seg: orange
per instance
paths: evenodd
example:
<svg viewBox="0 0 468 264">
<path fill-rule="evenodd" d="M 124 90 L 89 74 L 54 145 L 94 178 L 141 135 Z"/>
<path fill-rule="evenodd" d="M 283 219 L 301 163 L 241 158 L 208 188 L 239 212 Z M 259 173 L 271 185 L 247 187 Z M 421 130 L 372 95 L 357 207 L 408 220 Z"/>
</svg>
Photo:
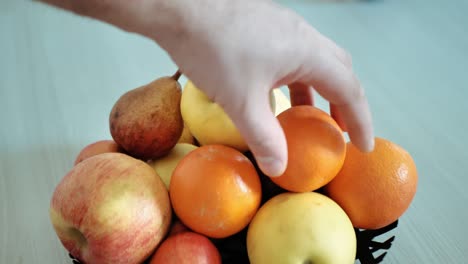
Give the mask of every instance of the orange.
<svg viewBox="0 0 468 264">
<path fill-rule="evenodd" d="M 418 178 L 416 167 L 410 154 L 401 147 L 383 138 L 375 138 L 375 149 L 369 153 L 360 152 L 352 143 L 348 143 L 345 162 L 340 172 L 325 188 L 327 195 L 334 200 L 343 208 L 350 218 L 355 227 L 366 229 L 377 229 L 389 225 L 400 217 L 408 208 L 416 193 Z"/>
<path fill-rule="evenodd" d="M 345 158 L 346 145 L 342 130 L 330 115 L 323 111 L 315 107 L 307 105 L 303 105 L 290 108 L 279 115 L 278 119 L 284 131 L 288 147 L 288 164 L 286 170 L 281 176 L 271 178 L 271 180 L 284 189 L 294 192 L 309 192 L 320 188 L 332 180 L 337 174 L 341 168 Z"/>
<path fill-rule="evenodd" d="M 258 209 L 261 201 L 261 186 L 259 177 L 252 162 L 240 152 L 230 147 L 219 145 L 205 145 L 187 154 L 179 163 L 173 172 L 169 187 L 170 197 L 174 211 L 181 221 L 189 228 L 194 231 L 212 238 L 224 238 L 239 232 L 248 225 Z"/>
</svg>

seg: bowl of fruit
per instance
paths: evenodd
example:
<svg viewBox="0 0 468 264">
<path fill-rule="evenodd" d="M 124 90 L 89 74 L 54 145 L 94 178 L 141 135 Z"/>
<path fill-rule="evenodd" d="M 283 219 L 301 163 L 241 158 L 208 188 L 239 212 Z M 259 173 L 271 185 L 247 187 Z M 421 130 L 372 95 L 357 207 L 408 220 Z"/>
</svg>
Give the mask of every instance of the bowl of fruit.
<svg viewBox="0 0 468 264">
<path fill-rule="evenodd" d="M 50 204 L 50 219 L 58 239 L 69 254 L 71 263 L 95 264 L 184 263 L 250 263 L 254 264 L 273 263 L 333 264 L 340 263 L 381 263 L 395 238 L 390 232 L 395 229 L 401 216 L 406 212 L 416 193 L 418 176 L 413 159 L 405 149 L 388 139 L 376 137 L 374 151 L 363 153 L 345 138 L 345 132 L 328 112 L 311 105 L 291 106 L 288 97 L 279 89 L 273 89 L 270 99 L 272 109 L 284 132 L 288 146 L 288 165 L 283 174 L 277 177 L 265 176 L 236 127 L 220 106 L 211 100 L 189 80 L 182 89 L 178 78 L 182 75 L 178 72 L 172 76 L 159 78 L 150 83 L 128 91 L 117 100 L 110 111 L 108 125 L 112 139 L 103 139 L 84 146 L 75 158 L 73 166 L 55 187 Z"/>
</svg>

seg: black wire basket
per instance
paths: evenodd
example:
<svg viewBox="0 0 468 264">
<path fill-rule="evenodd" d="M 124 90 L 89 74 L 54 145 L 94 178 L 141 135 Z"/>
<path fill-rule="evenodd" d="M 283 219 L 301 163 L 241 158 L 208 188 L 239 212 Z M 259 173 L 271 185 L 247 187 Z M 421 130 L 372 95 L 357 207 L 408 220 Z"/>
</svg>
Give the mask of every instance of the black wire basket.
<svg viewBox="0 0 468 264">
<path fill-rule="evenodd" d="M 395 236 L 392 236 L 382 242 L 375 240 L 379 237 L 384 235 L 396 228 L 398 225 L 398 220 L 389 225 L 379 229 L 373 230 L 364 230 L 355 228 L 356 235 L 357 239 L 357 247 L 356 258 L 361 264 L 365 264 L 382 263 L 384 258 L 391 247 L 392 243 L 395 239 Z"/>
</svg>

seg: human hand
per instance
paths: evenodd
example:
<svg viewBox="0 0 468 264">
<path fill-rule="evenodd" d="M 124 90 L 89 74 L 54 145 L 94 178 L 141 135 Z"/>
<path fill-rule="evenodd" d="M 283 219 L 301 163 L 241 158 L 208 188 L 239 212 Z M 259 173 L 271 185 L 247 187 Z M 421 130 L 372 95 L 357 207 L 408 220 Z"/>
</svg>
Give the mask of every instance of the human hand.
<svg viewBox="0 0 468 264">
<path fill-rule="evenodd" d="M 186 21 L 194 21 L 187 26 L 182 37 L 164 39 L 158 42 L 166 49 L 185 75 L 189 78 L 213 100 L 222 106 L 238 128 L 249 146 L 261 168 L 267 175 L 274 176 L 280 175 L 284 171 L 287 161 L 287 148 L 284 134 L 269 105 L 269 93 L 271 89 L 284 85 L 289 85 L 292 104 L 312 104 L 311 87 L 330 102 L 333 115 L 341 126 L 347 128 L 351 140 L 364 152 L 373 149 L 373 133 L 371 116 L 364 92 L 352 69 L 350 56 L 333 42 L 321 34 L 295 13 L 270 1 L 222 1 L 197 1 L 196 13 L 186 13 Z"/>
</svg>

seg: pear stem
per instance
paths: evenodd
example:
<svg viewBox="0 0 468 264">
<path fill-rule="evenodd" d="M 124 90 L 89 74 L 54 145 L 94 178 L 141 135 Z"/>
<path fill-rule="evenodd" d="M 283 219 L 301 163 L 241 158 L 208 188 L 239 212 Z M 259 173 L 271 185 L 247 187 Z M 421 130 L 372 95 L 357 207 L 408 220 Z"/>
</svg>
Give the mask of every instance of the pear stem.
<svg viewBox="0 0 468 264">
<path fill-rule="evenodd" d="M 177 81 L 178 81 L 182 74 L 180 70 L 178 69 L 177 71 L 171 78 Z"/>
</svg>

